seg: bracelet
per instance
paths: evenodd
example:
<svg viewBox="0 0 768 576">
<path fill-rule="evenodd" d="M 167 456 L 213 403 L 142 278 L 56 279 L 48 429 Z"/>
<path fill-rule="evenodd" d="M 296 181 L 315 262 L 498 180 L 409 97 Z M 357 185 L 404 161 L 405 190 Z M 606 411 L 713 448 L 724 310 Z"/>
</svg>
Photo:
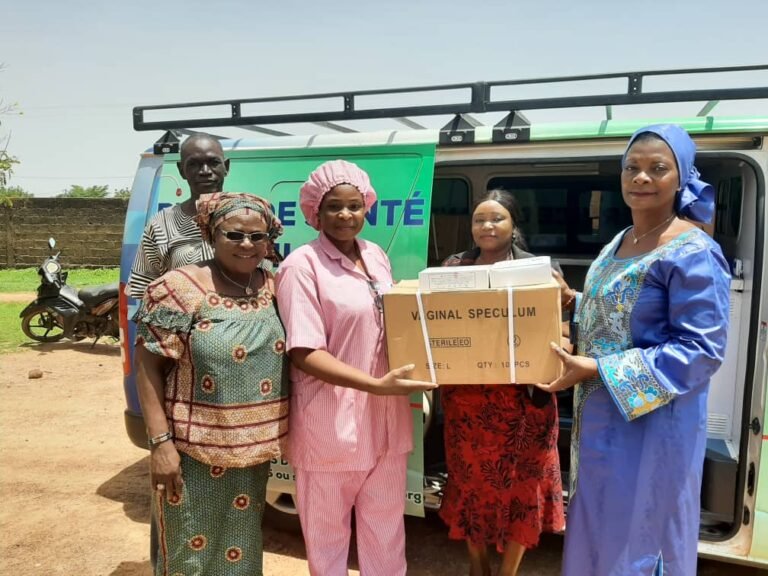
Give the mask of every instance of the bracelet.
<svg viewBox="0 0 768 576">
<path fill-rule="evenodd" d="M 173 432 L 168 431 L 153 437 L 148 438 L 148 444 L 149 448 L 151 448 L 169 440 L 173 439 Z"/>
</svg>

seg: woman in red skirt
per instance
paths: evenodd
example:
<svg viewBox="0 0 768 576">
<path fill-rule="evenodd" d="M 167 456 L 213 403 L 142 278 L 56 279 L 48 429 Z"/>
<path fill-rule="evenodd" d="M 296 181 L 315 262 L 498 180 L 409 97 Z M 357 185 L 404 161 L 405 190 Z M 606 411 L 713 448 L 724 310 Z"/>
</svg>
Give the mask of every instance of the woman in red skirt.
<svg viewBox="0 0 768 576">
<path fill-rule="evenodd" d="M 515 576 L 525 550 L 537 546 L 541 532 L 559 532 L 565 529 L 559 459 L 557 450 L 558 416 L 555 396 L 532 387 L 512 385 L 469 385 L 464 386 L 441 386 L 448 479 L 440 514 L 449 528 L 449 538 L 467 541 L 470 563 L 470 576 L 490 576 L 490 567 L 487 546 L 493 544 L 502 556 L 499 576 Z M 520 234 L 516 225 L 518 209 L 514 197 L 506 190 L 491 190 L 475 207 L 472 218 L 472 233 L 476 248 L 450 257 L 444 262 L 445 266 L 479 265 L 534 256 L 520 249 Z M 568 288 L 565 300 L 572 295 Z"/>
</svg>

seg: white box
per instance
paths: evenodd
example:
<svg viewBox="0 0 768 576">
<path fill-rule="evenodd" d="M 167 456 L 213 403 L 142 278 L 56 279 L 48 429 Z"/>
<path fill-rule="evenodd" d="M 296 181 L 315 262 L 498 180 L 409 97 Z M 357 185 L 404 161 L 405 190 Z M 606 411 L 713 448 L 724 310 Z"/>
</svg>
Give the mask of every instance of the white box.
<svg viewBox="0 0 768 576">
<path fill-rule="evenodd" d="M 489 275 L 490 265 L 475 265 L 473 266 L 459 266 L 426 268 L 419 273 L 419 290 L 426 292 L 450 291 L 455 290 L 489 290 Z"/>
<path fill-rule="evenodd" d="M 521 259 L 497 262 L 490 267 L 489 276 L 490 285 L 492 289 L 498 288 L 513 287 L 549 283 L 552 279 L 551 260 L 548 256 Z"/>
</svg>

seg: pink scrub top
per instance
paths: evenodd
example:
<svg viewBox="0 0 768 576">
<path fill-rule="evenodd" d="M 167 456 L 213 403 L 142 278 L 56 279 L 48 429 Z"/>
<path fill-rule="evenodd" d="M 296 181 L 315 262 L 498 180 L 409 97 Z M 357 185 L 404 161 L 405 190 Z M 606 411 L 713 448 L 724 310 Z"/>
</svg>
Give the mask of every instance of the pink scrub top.
<svg viewBox="0 0 768 576">
<path fill-rule="evenodd" d="M 380 299 L 366 276 L 321 233 L 318 239 L 297 249 L 280 264 L 276 280 L 278 308 L 287 333 L 286 349 L 301 348 L 325 350 L 339 360 L 375 377 L 383 376 L 389 371 Z M 404 453 L 412 451 L 412 416 L 408 396 L 380 396 L 350 388 L 329 384 L 291 366 L 292 389 L 289 428 L 289 460 L 294 467 L 315 471 L 359 471 L 372 469 L 383 455 Z M 387 255 L 375 244 L 357 238 L 359 249 L 369 273 L 380 293 L 392 286 L 391 268 Z"/>
</svg>

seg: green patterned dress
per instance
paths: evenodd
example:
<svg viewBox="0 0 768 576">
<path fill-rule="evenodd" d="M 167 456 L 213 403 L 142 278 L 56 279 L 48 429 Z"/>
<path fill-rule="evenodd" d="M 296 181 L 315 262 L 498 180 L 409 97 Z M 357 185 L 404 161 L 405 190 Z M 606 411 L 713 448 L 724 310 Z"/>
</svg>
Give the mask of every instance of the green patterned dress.
<svg viewBox="0 0 768 576">
<path fill-rule="evenodd" d="M 262 541 L 261 526 L 270 459 L 280 456 L 287 434 L 288 412 L 288 382 L 285 367 L 285 334 L 275 308 L 273 294 L 266 287 L 250 297 L 234 297 L 205 290 L 182 269 L 171 271 L 150 284 L 136 317 L 138 341 L 149 351 L 175 360 L 165 382 L 165 412 L 174 433 L 174 442 L 180 454 L 184 484 L 181 496 L 168 500 L 159 492 L 155 494 L 153 504 L 158 527 L 159 549 L 156 576 L 262 575 Z"/>
</svg>

